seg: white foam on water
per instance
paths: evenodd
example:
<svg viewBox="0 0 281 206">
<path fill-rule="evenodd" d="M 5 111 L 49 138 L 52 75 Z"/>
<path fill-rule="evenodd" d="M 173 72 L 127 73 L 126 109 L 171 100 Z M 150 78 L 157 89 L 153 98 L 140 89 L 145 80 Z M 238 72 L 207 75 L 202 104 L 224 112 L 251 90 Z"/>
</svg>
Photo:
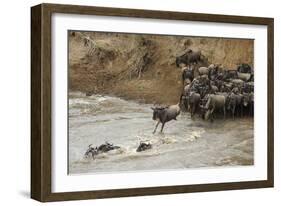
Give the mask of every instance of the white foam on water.
<svg viewBox="0 0 281 206">
<path fill-rule="evenodd" d="M 69 170 L 71 174 L 99 172 L 106 172 L 127 171 L 165 169 L 190 168 L 206 166 L 231 165 L 239 165 L 242 161 L 252 159 L 251 154 L 246 153 L 253 151 L 253 141 L 245 141 L 244 137 L 239 138 L 227 136 L 224 137 L 224 131 L 229 131 L 231 128 L 231 136 L 242 132 L 249 134 L 247 138 L 252 135 L 252 123 L 244 124 L 237 124 L 233 122 L 224 123 L 218 121 L 211 124 L 198 119 L 191 120 L 190 115 L 182 114 L 179 116 L 177 121 L 171 121 L 166 123 L 163 133 L 159 132 L 161 127 L 160 124 L 156 133 L 152 134 L 156 123 L 152 119 L 151 105 L 128 101 L 119 98 L 100 95 L 87 96 L 82 93 L 70 93 L 69 118 Z M 84 159 L 84 154 L 88 145 L 98 146 L 104 143 L 106 141 L 122 148 L 97 155 L 94 160 L 92 158 Z M 150 143 L 153 148 L 140 152 L 136 152 L 140 142 Z M 234 157 L 234 152 L 242 150 L 238 157 Z"/>
</svg>

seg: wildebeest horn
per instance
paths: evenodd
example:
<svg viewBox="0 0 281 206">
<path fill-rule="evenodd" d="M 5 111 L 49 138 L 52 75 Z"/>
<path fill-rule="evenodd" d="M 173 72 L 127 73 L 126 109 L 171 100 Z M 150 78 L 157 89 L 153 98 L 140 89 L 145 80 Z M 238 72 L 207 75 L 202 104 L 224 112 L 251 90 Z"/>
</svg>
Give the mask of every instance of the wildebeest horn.
<svg viewBox="0 0 281 206">
<path fill-rule="evenodd" d="M 92 144 L 91 144 L 87 147 L 91 148 Z"/>
<path fill-rule="evenodd" d="M 155 108 L 151 107 L 152 110 L 155 110 Z"/>
</svg>

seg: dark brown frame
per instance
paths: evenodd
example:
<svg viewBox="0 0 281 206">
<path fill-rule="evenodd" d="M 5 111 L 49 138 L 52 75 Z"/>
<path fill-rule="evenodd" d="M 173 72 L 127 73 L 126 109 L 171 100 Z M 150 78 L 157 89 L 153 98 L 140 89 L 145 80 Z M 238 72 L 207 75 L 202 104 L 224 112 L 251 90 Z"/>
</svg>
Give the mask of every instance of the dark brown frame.
<svg viewBox="0 0 281 206">
<path fill-rule="evenodd" d="M 274 55 L 273 51 L 274 41 L 274 18 L 268 18 L 206 14 L 160 11 L 128 9 L 97 7 L 69 5 L 47 4 L 41 4 L 31 8 L 31 198 L 44 202 L 53 201 L 74 200 L 100 198 L 166 194 L 196 192 L 242 189 L 273 187 L 274 183 L 274 82 L 274 71 L 273 67 Z M 62 13 L 86 15 L 116 16 L 125 17 L 153 18 L 158 19 L 181 20 L 211 22 L 233 23 L 259 25 L 266 25 L 268 33 L 268 64 L 267 68 L 268 82 L 268 125 L 267 138 L 268 142 L 267 153 L 267 180 L 208 184 L 156 187 L 144 188 L 124 189 L 89 191 L 58 193 L 52 193 L 51 188 L 51 118 L 51 35 L 51 15 L 54 13 Z"/>
</svg>

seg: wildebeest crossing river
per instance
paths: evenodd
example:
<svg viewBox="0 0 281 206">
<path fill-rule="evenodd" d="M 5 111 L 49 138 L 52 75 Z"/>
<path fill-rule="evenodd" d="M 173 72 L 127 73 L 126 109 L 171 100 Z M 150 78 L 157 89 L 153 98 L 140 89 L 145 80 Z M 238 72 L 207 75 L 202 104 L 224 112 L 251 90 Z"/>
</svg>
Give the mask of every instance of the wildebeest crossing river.
<svg viewBox="0 0 281 206">
<path fill-rule="evenodd" d="M 157 132 L 152 135 L 156 122 L 152 120 L 152 114 L 151 105 L 124 100 L 116 97 L 97 95 L 88 96 L 79 92 L 69 92 L 69 173 L 71 174 L 103 172 L 102 173 L 126 171 L 167 170 L 204 167 L 231 166 L 252 165 L 254 161 L 254 155 L 253 118 L 249 117 L 221 120 L 219 119 L 213 122 L 205 121 L 198 117 L 191 119 L 190 114 L 182 112 L 177 118 L 177 121 L 172 120 L 166 124 L 163 133 Z M 120 149 L 114 150 L 97 155 L 94 159 L 84 157 L 85 152 L 90 144 L 97 146 L 107 142 L 120 146 Z M 141 141 L 150 142 L 153 148 L 140 152 L 135 152 Z"/>
</svg>

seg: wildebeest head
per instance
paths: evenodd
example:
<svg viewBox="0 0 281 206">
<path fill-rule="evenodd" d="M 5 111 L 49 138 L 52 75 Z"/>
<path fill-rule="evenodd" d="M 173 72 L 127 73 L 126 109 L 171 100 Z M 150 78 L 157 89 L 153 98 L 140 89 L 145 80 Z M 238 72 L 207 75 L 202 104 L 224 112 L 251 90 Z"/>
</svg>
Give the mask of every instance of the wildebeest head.
<svg viewBox="0 0 281 206">
<path fill-rule="evenodd" d="M 234 93 L 232 93 L 228 96 L 227 101 L 228 99 L 227 104 L 227 109 L 230 110 L 232 105 L 233 107 L 236 103 L 236 97 Z"/>
<path fill-rule="evenodd" d="M 90 153 L 94 159 L 94 156 L 98 154 L 98 148 L 96 147 L 92 147 L 92 145 L 91 143 L 88 147 L 87 151 L 85 152 L 84 157 L 89 157 Z"/>
<path fill-rule="evenodd" d="M 190 66 L 186 67 L 183 71 L 183 79 L 190 78 L 192 82 L 193 78 L 193 68 Z"/>
<path fill-rule="evenodd" d="M 176 66 L 179 67 L 180 62 L 180 58 L 178 57 L 176 57 Z"/>
<path fill-rule="evenodd" d="M 139 152 L 141 152 L 145 150 L 153 148 L 151 147 L 153 146 L 149 143 L 141 142 L 136 151 Z"/>
<path fill-rule="evenodd" d="M 155 120 L 159 120 L 160 118 L 161 113 L 164 111 L 165 107 L 151 107 L 151 108 L 153 111 L 153 115 L 152 119 Z"/>
<path fill-rule="evenodd" d="M 179 67 L 181 66 L 179 65 L 187 65 L 187 58 L 186 54 L 183 54 L 183 55 L 176 57 L 176 66 Z"/>
<path fill-rule="evenodd" d="M 194 51 L 190 49 L 188 49 L 183 55 L 176 57 L 176 63 L 177 67 L 179 67 L 181 63 L 182 63 L 186 65 L 190 65 L 196 63 L 196 64 L 204 59 L 204 57 L 201 53 L 201 51 Z"/>
<path fill-rule="evenodd" d="M 226 70 L 225 69 L 223 78 L 224 80 L 231 79 L 236 79 L 238 75 L 237 72 L 237 70 Z"/>
<path fill-rule="evenodd" d="M 248 64 L 243 63 L 237 67 L 237 71 L 243 73 L 251 73 L 252 69 L 250 65 Z"/>
<path fill-rule="evenodd" d="M 199 103 L 200 111 L 202 119 L 205 119 L 206 112 L 208 111 L 207 105 L 208 97 L 209 99 L 209 94 L 206 95 L 202 98 L 201 98 Z"/>
<path fill-rule="evenodd" d="M 246 93 L 244 93 L 243 96 L 243 106 L 246 107 L 247 107 L 251 100 L 250 95 Z"/>
</svg>

